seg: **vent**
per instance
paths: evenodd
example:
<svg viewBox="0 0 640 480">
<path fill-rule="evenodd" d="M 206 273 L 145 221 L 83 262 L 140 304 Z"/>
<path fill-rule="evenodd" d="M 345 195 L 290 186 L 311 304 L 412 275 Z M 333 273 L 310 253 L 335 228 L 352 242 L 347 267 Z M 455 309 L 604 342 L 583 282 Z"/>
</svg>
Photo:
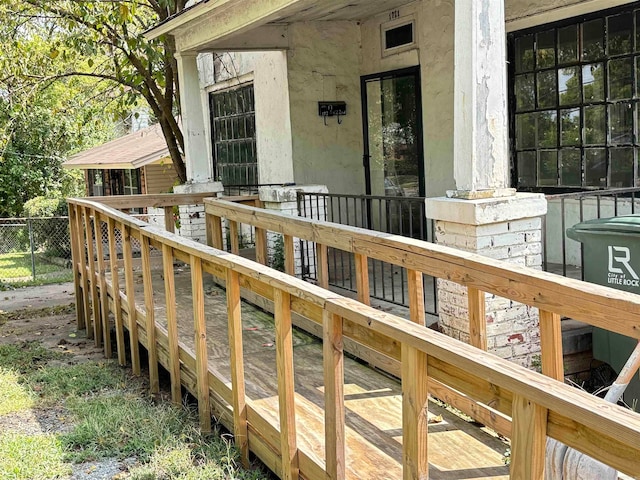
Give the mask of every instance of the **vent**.
<svg viewBox="0 0 640 480">
<path fill-rule="evenodd" d="M 396 27 L 390 28 L 384 31 L 384 46 L 385 50 L 388 50 L 413 44 L 414 42 L 414 22 L 410 22 Z"/>
</svg>

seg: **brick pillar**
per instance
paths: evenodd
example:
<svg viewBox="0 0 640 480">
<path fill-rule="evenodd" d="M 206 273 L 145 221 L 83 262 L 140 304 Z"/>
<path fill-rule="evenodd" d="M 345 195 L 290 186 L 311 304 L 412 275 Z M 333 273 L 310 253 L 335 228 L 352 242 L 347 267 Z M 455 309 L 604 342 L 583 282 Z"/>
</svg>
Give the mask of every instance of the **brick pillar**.
<svg viewBox="0 0 640 480">
<path fill-rule="evenodd" d="M 199 205 L 181 205 L 179 209 L 180 227 L 179 232 L 181 236 L 205 244 L 207 243 L 206 232 L 204 204 Z M 179 194 L 184 194 L 203 193 L 207 192 L 212 193 L 212 196 L 220 196 L 224 189 L 221 182 L 201 182 L 199 183 L 188 183 L 174 187 L 174 193 Z"/>
<path fill-rule="evenodd" d="M 315 193 L 328 193 L 327 187 L 320 185 L 306 185 L 304 186 L 276 186 L 260 187 L 259 192 L 260 199 L 264 204 L 265 209 L 294 216 L 300 215 L 297 197 L 298 192 Z M 298 238 L 294 238 L 295 275 L 300 277 L 304 274 L 315 275 L 315 259 L 311 242 L 304 242 L 303 246 Z M 269 231 L 267 241 L 267 250 L 269 265 L 274 266 L 281 252 L 282 244 L 280 235 Z M 323 201 L 317 202 L 309 202 L 308 212 L 313 211 L 312 219 L 326 219 L 326 206 Z"/>
<path fill-rule="evenodd" d="M 543 194 L 518 194 L 510 197 L 467 200 L 452 198 L 427 198 L 427 217 L 436 220 L 436 243 L 540 270 L 542 265 L 541 217 L 546 214 L 546 201 Z M 489 351 L 527 367 L 532 367 L 532 361 L 540 352 L 539 318 L 537 309 L 494 295 L 486 294 L 487 347 Z M 466 288 L 450 281 L 438 279 L 439 324 L 443 333 L 469 343 L 469 321 Z"/>
</svg>

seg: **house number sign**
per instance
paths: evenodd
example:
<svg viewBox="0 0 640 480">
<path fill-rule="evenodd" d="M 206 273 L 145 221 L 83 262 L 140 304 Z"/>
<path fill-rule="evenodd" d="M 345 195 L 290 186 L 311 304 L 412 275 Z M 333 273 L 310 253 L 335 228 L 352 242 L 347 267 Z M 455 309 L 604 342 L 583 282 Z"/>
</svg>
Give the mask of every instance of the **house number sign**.
<svg viewBox="0 0 640 480">
<path fill-rule="evenodd" d="M 392 10 L 389 14 L 389 21 L 395 20 L 400 18 L 400 10 L 398 9 L 394 9 L 396 10 Z"/>
</svg>

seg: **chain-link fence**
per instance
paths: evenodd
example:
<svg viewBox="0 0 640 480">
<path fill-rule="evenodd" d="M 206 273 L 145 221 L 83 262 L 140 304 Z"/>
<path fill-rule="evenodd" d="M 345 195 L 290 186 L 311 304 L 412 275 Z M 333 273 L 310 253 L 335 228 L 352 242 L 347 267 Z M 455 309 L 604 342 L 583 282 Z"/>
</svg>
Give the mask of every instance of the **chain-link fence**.
<svg viewBox="0 0 640 480">
<path fill-rule="evenodd" d="M 72 280 L 72 272 L 71 249 L 68 217 L 53 217 L 49 218 L 0 218 L 0 286 L 33 282 L 52 283 Z"/>
</svg>

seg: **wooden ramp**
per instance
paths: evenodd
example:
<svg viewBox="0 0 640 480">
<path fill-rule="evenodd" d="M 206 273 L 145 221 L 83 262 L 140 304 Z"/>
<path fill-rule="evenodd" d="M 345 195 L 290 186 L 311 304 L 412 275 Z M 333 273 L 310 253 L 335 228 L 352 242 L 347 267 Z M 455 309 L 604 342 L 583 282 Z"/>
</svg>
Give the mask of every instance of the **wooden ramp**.
<svg viewBox="0 0 640 480">
<path fill-rule="evenodd" d="M 402 478 L 402 394 L 399 382 L 351 358 L 345 358 L 344 398 L 346 425 L 346 478 L 360 479 Z M 503 462 L 507 444 L 478 425 L 455 415 L 436 403 L 429 402 L 430 479 L 457 479 L 508 478 L 508 468 Z M 271 315 L 243 301 L 242 312 L 244 363 L 247 404 L 269 423 L 274 435 L 266 440 L 274 451 L 279 450 L 279 408 L 277 383 L 274 321 Z M 293 338 L 296 418 L 298 448 L 319 468 L 324 468 L 324 390 L 322 344 L 318 339 L 296 328 Z M 214 285 L 211 279 L 205 278 L 205 308 L 207 328 L 209 372 L 222 383 L 231 385 L 231 375 L 225 290 Z M 194 350 L 191 281 L 189 267 L 176 269 L 175 275 L 179 338 L 181 347 L 185 352 Z M 155 321 L 160 327 L 167 328 L 164 284 L 159 272 L 153 275 Z M 277 472 L 279 465 L 271 452 L 261 459 Z M 140 277 L 136 282 L 136 299 L 142 299 L 144 294 Z M 146 344 L 145 326 L 139 322 L 141 338 Z M 227 428 L 233 430 L 233 424 L 226 423 Z"/>
</svg>

